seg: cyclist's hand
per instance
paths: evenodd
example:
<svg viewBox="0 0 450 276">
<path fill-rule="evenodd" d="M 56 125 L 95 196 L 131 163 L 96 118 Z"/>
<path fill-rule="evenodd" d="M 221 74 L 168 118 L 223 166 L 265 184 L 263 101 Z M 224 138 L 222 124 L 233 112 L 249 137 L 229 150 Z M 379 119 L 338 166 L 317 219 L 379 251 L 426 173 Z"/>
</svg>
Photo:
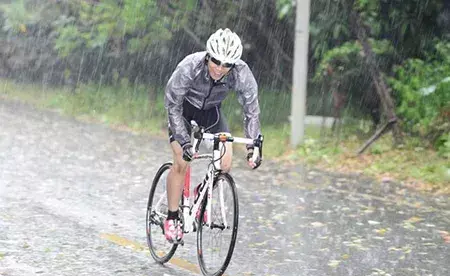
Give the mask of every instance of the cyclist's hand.
<svg viewBox="0 0 450 276">
<path fill-rule="evenodd" d="M 249 148 L 247 151 L 247 160 L 249 165 L 252 169 L 256 169 L 257 168 L 261 165 L 262 161 L 261 157 L 259 155 L 254 162 L 253 160 L 252 160 L 254 152 L 253 148 Z"/>
<path fill-rule="evenodd" d="M 182 156 L 183 160 L 187 161 L 188 162 L 192 161 L 194 154 L 192 146 L 190 143 L 186 143 L 186 144 L 182 146 L 183 151 L 183 155 Z"/>
</svg>

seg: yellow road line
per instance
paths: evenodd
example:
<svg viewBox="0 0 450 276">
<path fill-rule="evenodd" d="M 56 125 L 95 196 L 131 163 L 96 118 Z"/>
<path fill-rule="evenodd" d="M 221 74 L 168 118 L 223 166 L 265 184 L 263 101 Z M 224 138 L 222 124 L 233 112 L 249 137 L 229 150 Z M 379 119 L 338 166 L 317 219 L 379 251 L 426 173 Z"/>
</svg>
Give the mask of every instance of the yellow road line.
<svg viewBox="0 0 450 276">
<path fill-rule="evenodd" d="M 100 236 L 101 238 L 109 241 L 121 246 L 125 247 L 130 248 L 135 251 L 143 251 L 147 248 L 137 242 L 131 241 L 127 239 L 114 234 L 104 233 L 103 232 Z"/>
<path fill-rule="evenodd" d="M 145 251 L 147 250 L 147 246 L 145 246 L 137 242 L 129 240 L 115 234 L 105 233 L 103 233 L 99 235 L 101 238 L 109 241 L 115 244 L 132 249 L 134 251 L 140 252 Z M 185 260 L 178 258 L 172 257 L 172 259 L 168 262 L 176 266 L 184 269 L 194 273 L 200 274 L 200 271 L 197 265 L 189 262 Z"/>
</svg>

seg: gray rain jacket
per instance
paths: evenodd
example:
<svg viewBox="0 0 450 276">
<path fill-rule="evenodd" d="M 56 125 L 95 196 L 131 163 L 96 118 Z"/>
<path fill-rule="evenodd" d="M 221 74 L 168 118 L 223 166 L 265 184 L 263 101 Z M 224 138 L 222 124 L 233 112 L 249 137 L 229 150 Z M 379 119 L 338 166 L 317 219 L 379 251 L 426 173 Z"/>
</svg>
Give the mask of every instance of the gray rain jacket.
<svg viewBox="0 0 450 276">
<path fill-rule="evenodd" d="M 259 117 L 260 110 L 258 100 L 258 89 L 256 81 L 248 65 L 244 61 L 239 60 L 229 74 L 225 76 L 219 81 L 215 82 L 210 78 L 206 61 L 205 63 L 206 51 L 191 54 L 187 56 L 179 63 L 168 82 L 165 92 L 165 107 L 168 112 L 169 126 L 174 134 L 174 139 L 183 145 L 191 141 L 183 119 L 183 102 L 186 100 L 195 107 L 201 110 L 207 110 L 219 105 L 226 97 L 230 90 L 236 91 L 238 95 L 238 101 L 243 106 L 244 116 L 244 128 L 246 137 L 254 139 L 261 133 Z"/>
</svg>

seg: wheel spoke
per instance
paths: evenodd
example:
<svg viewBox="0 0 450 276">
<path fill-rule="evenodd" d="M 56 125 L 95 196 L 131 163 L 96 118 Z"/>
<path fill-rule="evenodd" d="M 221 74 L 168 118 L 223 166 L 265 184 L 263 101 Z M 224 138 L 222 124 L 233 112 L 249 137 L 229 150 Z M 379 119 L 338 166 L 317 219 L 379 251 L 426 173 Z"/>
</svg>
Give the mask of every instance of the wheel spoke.
<svg viewBox="0 0 450 276">
<path fill-rule="evenodd" d="M 165 239 L 164 232 L 164 221 L 167 216 L 168 209 L 167 201 L 166 180 L 171 167 L 171 163 L 166 163 L 159 169 L 153 181 L 149 196 L 147 207 L 147 216 L 146 220 L 147 236 L 147 241 L 151 255 L 157 262 L 162 263 L 168 262 L 175 252 L 178 244 L 171 244 Z"/>
</svg>

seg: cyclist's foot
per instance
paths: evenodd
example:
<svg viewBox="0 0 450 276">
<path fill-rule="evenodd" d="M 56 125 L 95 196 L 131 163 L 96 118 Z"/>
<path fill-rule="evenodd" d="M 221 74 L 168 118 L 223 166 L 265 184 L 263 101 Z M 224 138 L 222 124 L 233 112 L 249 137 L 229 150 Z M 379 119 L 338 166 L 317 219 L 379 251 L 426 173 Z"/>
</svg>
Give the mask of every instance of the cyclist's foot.
<svg viewBox="0 0 450 276">
<path fill-rule="evenodd" d="M 181 225 L 181 222 L 177 219 L 166 219 L 164 223 L 164 230 L 165 236 L 168 241 L 172 243 L 181 243 L 183 237 L 183 233 Z"/>
</svg>

